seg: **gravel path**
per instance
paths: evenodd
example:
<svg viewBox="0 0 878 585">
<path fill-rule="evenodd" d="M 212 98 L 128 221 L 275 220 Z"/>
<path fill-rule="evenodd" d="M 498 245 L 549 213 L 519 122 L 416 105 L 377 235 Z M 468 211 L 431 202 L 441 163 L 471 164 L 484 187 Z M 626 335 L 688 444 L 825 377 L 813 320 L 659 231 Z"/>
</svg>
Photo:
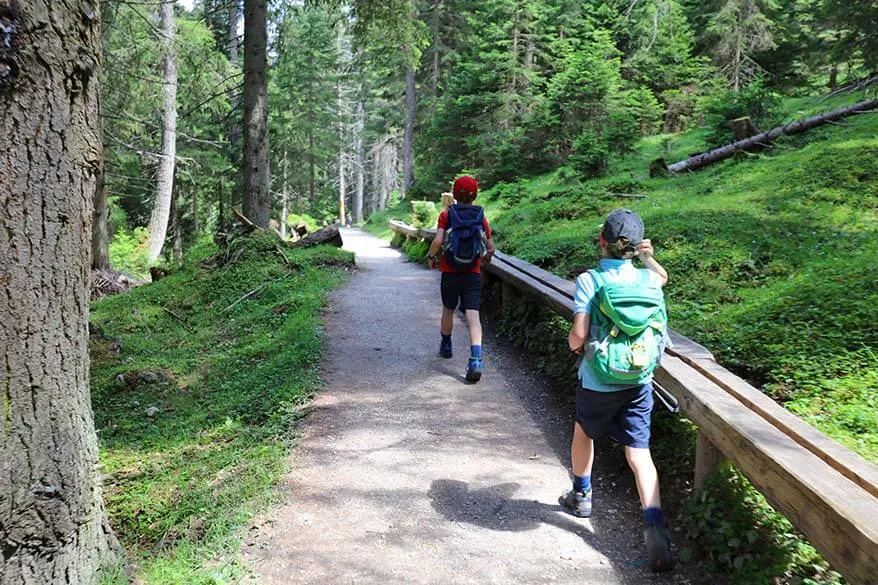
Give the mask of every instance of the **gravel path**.
<svg viewBox="0 0 878 585">
<path fill-rule="evenodd" d="M 680 572 L 656 577 L 645 570 L 639 510 L 629 475 L 619 453 L 599 449 L 595 477 L 595 516 L 587 521 L 561 513 L 556 499 L 569 482 L 567 473 L 573 392 L 554 391 L 542 384 L 511 350 L 486 338 L 486 371 L 479 385 L 465 385 L 463 375 L 468 349 L 465 323 L 458 319 L 454 333 L 455 358 L 438 359 L 439 275 L 406 261 L 385 242 L 357 230 L 343 230 L 346 247 L 356 253 L 359 268 L 347 286 L 334 294 L 327 325 L 329 351 L 325 363 L 326 390 L 315 399 L 302 426 L 302 440 L 291 456 L 292 471 L 282 486 L 282 504 L 254 521 L 245 543 L 245 561 L 256 584 L 507 584 L 528 583 L 600 584 L 689 583 Z"/>
</svg>

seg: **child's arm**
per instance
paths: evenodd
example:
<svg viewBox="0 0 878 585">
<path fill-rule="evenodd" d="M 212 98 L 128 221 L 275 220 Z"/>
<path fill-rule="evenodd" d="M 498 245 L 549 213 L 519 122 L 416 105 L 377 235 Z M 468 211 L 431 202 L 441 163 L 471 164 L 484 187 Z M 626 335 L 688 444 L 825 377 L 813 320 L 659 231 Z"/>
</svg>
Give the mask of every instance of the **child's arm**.
<svg viewBox="0 0 878 585">
<path fill-rule="evenodd" d="M 584 345 L 587 333 L 589 327 L 590 315 L 586 313 L 575 313 L 573 324 L 568 336 L 568 343 L 570 350 L 576 353 L 581 353 Z"/>
<path fill-rule="evenodd" d="M 654 250 L 650 239 L 644 239 L 637 249 L 637 255 L 646 268 L 654 272 L 660 276 L 662 287 L 668 282 L 668 272 L 654 259 Z"/>
<path fill-rule="evenodd" d="M 430 268 L 433 268 L 439 264 L 438 254 L 441 250 L 444 239 L 445 229 L 439 228 L 436 235 L 431 243 L 428 253 L 428 264 Z"/>
<path fill-rule="evenodd" d="M 493 240 L 490 236 L 486 241 L 486 254 L 483 258 L 485 262 L 490 263 L 493 257 L 495 250 Z"/>
</svg>

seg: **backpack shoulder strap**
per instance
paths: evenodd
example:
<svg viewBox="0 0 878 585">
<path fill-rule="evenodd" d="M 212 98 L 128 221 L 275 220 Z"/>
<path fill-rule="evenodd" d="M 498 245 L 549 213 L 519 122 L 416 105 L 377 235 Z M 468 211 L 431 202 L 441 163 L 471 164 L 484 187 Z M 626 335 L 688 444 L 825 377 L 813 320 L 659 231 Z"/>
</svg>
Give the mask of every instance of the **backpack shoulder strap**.
<svg viewBox="0 0 878 585">
<path fill-rule="evenodd" d="M 595 284 L 595 294 L 606 284 L 606 280 L 601 273 L 600 267 L 593 269 L 589 269 L 587 272 L 591 275 L 593 280 Z"/>
<path fill-rule="evenodd" d="M 460 224 L 460 219 L 456 203 L 448 208 L 448 216 L 449 220 L 448 227 L 452 228 Z"/>
</svg>

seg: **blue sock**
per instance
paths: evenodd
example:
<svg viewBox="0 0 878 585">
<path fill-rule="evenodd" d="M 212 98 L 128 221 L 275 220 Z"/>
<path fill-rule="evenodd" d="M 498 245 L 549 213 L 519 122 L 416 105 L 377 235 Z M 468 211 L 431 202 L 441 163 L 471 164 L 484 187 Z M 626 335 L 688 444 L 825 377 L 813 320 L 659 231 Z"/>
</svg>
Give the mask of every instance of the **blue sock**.
<svg viewBox="0 0 878 585">
<path fill-rule="evenodd" d="M 471 345 L 471 357 L 476 358 L 481 358 L 482 356 L 482 346 L 480 345 Z"/>
<path fill-rule="evenodd" d="M 646 526 L 663 525 L 663 517 L 662 510 L 659 508 L 650 507 L 643 510 L 644 519 Z"/>
<path fill-rule="evenodd" d="M 442 342 L 444 344 L 450 345 L 452 337 L 451 334 L 445 335 L 440 333 Z"/>
<path fill-rule="evenodd" d="M 583 476 L 579 476 L 573 475 L 573 487 L 574 491 L 583 493 L 587 493 L 591 488 L 591 479 L 590 475 Z"/>
</svg>

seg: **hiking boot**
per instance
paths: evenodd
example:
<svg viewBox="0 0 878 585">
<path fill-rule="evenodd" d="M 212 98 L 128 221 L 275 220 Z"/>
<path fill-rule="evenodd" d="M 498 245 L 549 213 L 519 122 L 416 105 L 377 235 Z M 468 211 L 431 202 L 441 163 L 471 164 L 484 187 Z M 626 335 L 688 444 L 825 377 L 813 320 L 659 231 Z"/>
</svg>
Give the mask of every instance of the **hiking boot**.
<svg viewBox="0 0 878 585">
<path fill-rule="evenodd" d="M 469 382 L 475 383 L 479 381 L 482 375 L 483 362 L 481 358 L 470 357 L 467 366 L 465 379 Z"/>
<path fill-rule="evenodd" d="M 591 516 L 592 510 L 592 490 L 589 489 L 587 492 L 579 492 L 572 489 L 568 489 L 563 492 L 558 501 L 560 505 L 573 515 L 582 518 L 587 518 Z"/>
<path fill-rule="evenodd" d="M 453 353 L 452 352 L 452 343 L 450 339 L 446 343 L 445 339 L 440 342 L 439 355 L 440 357 L 448 359 L 448 358 L 452 358 Z"/>
<path fill-rule="evenodd" d="M 644 529 L 644 535 L 648 556 L 648 564 L 650 569 L 655 572 L 671 571 L 674 567 L 674 562 L 671 554 L 669 538 L 666 527 L 662 524 L 655 524 Z"/>
</svg>

